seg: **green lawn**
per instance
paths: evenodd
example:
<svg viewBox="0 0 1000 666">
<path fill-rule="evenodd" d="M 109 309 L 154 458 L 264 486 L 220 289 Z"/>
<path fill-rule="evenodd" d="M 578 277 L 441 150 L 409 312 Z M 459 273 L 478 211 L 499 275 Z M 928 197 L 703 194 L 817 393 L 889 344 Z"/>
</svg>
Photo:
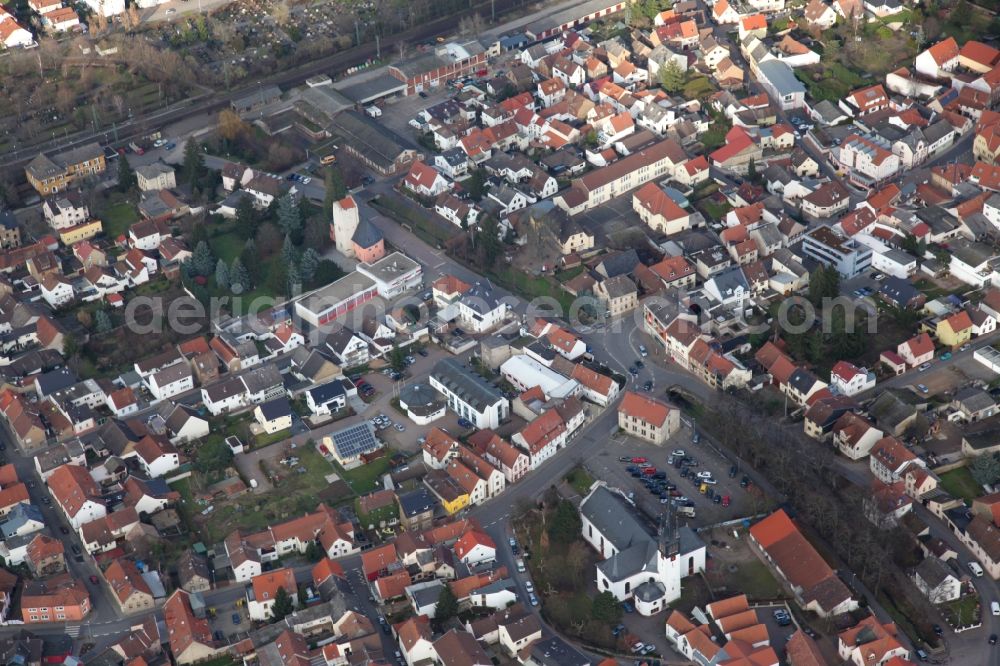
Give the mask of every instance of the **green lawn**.
<svg viewBox="0 0 1000 666">
<path fill-rule="evenodd" d="M 379 479 L 388 471 L 391 458 L 395 452 L 390 449 L 386 449 L 385 455 L 369 463 L 350 470 L 345 470 L 334 462 L 335 468 L 341 477 L 352 489 L 358 495 L 366 494 L 374 490 Z"/>
<path fill-rule="evenodd" d="M 285 429 L 271 434 L 263 433 L 254 436 L 255 448 L 261 448 L 283 440 L 289 438 L 291 435 L 291 429 Z"/>
<path fill-rule="evenodd" d="M 564 291 L 556 280 L 546 276 L 533 276 L 522 271 L 506 266 L 500 266 L 487 273 L 496 283 L 529 301 L 539 297 L 550 297 L 559 303 L 565 313 L 569 313 L 573 298 Z"/>
<path fill-rule="evenodd" d="M 963 467 L 944 473 L 940 475 L 941 483 L 945 490 L 955 497 L 961 498 L 970 504 L 976 498 L 983 494 L 981 486 L 973 479 L 970 471 L 967 467 Z"/>
<path fill-rule="evenodd" d="M 139 220 L 138 212 L 134 205 L 125 202 L 121 202 L 111 206 L 105 211 L 101 217 L 105 234 L 112 239 L 117 238 L 119 235 L 126 234 L 130 226 Z"/>
<path fill-rule="evenodd" d="M 979 608 L 979 597 L 975 594 L 969 594 L 954 601 L 942 605 L 942 611 L 946 619 L 955 627 L 966 626 L 973 623 L 977 615 Z"/>
<path fill-rule="evenodd" d="M 211 238 L 209 243 L 214 255 L 218 258 L 222 258 L 228 265 L 241 254 L 247 241 L 233 232 L 229 232 Z"/>
<path fill-rule="evenodd" d="M 739 580 L 739 585 L 731 589 L 738 589 L 744 593 L 751 599 L 773 599 L 783 596 L 783 591 L 781 587 L 765 564 L 756 558 L 752 560 L 738 565 L 738 571 L 732 575 Z"/>
<path fill-rule="evenodd" d="M 586 495 L 594 481 L 593 477 L 582 467 L 577 466 L 570 471 L 566 476 L 566 480 L 580 496 Z"/>
<path fill-rule="evenodd" d="M 717 203 L 713 201 L 702 201 L 701 206 L 707 215 L 714 220 L 722 220 L 731 209 L 731 207 L 728 203 L 724 204 Z"/>
</svg>

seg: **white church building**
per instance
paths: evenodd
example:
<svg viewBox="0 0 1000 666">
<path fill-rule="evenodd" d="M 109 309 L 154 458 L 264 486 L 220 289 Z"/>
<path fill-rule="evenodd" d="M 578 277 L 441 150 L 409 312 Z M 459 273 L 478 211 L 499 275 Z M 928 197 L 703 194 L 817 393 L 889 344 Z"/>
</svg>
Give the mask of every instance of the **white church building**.
<svg viewBox="0 0 1000 666">
<path fill-rule="evenodd" d="M 706 547 L 694 531 L 686 526 L 678 528 L 674 521 L 664 517 L 656 534 L 650 534 L 634 513 L 634 507 L 616 490 L 610 489 L 601 481 L 594 486 L 580 506 L 583 538 L 598 551 L 604 559 L 596 565 L 596 579 L 599 592 L 609 591 L 620 601 L 632 599 L 637 611 L 644 616 L 650 616 L 666 609 L 668 604 L 681 597 L 681 580 L 685 577 L 703 571 L 705 567 Z"/>
</svg>

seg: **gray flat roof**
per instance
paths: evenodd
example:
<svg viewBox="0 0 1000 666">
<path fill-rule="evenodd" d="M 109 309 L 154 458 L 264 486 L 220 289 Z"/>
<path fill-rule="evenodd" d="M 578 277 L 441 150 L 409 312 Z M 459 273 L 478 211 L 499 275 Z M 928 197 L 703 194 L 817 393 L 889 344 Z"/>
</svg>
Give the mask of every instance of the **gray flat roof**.
<svg viewBox="0 0 1000 666">
<path fill-rule="evenodd" d="M 363 80 L 351 80 L 356 77 L 347 78 L 333 87 L 345 96 L 356 103 L 364 104 L 405 90 L 406 84 L 388 74 L 387 68 L 382 68 L 384 72 L 376 77 L 367 77 Z"/>
<path fill-rule="evenodd" d="M 418 263 L 400 252 L 394 252 L 375 262 L 370 264 L 362 262 L 358 267 L 359 274 L 367 274 L 375 278 L 384 282 L 389 282 L 398 277 L 406 274 L 420 267 Z"/>
<path fill-rule="evenodd" d="M 317 290 L 301 299 L 298 304 L 311 312 L 320 313 L 339 303 L 354 294 L 368 290 L 375 286 L 375 282 L 370 277 L 357 272 L 353 272 Z"/>
</svg>

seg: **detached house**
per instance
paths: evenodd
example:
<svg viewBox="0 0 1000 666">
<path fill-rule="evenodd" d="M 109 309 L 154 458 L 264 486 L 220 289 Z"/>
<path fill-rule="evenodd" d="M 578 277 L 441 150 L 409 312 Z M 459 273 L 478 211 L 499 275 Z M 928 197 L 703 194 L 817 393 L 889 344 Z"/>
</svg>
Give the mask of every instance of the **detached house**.
<svg viewBox="0 0 1000 666">
<path fill-rule="evenodd" d="M 432 198 L 437 196 L 450 189 L 450 183 L 437 170 L 418 159 L 412 165 L 402 184 L 412 192 L 425 197 Z"/>
<path fill-rule="evenodd" d="M 630 434 L 658 445 L 662 444 L 680 428 L 680 418 L 679 411 L 666 403 L 638 393 L 627 391 L 618 409 L 618 426 Z"/>
</svg>

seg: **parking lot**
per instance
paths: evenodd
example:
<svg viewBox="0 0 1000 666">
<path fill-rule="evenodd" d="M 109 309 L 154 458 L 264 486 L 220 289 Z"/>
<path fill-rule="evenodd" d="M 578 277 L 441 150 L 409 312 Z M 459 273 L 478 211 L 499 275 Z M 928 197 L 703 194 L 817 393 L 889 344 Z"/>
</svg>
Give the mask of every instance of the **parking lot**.
<svg viewBox="0 0 1000 666">
<path fill-rule="evenodd" d="M 659 491 L 655 494 L 644 485 L 642 477 L 651 475 L 634 476 L 627 470 L 631 463 L 620 460 L 621 457 L 645 458 L 645 464 L 651 464 L 655 470 L 652 475 L 662 474 L 662 481 L 675 487 L 680 496 L 693 503 L 694 517 L 679 516 L 693 527 L 713 524 L 756 513 L 765 508 L 766 500 L 751 484 L 748 488 L 741 488 L 742 471 L 737 468 L 734 476 L 730 476 L 733 464 L 700 443 L 695 443 L 691 429 L 685 424 L 664 446 L 658 446 L 618 433 L 612 437 L 613 445 L 597 457 L 584 462 L 591 474 L 632 495 L 637 506 L 653 520 L 664 512 L 666 504 L 661 502 Z M 699 473 L 710 474 L 715 483 L 706 484 L 705 490 L 721 499 L 717 502 L 700 492 L 702 481 L 681 476 L 682 470 L 670 464 L 675 450 L 684 452 L 684 456 L 692 461 L 693 465 L 688 467 L 690 477 L 695 477 Z M 723 507 L 723 498 L 729 496 L 729 507 Z"/>
</svg>

